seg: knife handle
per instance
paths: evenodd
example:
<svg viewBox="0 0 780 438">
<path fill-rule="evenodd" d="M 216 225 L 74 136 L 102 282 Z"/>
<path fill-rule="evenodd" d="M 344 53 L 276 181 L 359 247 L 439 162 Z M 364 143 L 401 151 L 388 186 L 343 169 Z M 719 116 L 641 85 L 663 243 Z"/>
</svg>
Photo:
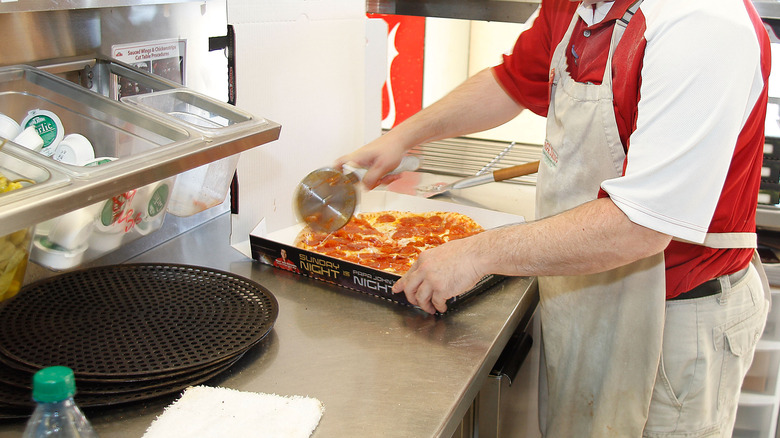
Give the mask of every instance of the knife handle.
<svg viewBox="0 0 780 438">
<path fill-rule="evenodd" d="M 416 171 L 420 166 L 421 162 L 419 157 L 411 155 L 405 155 L 402 159 L 400 165 L 388 174 L 392 175 L 406 171 Z"/>
<path fill-rule="evenodd" d="M 493 172 L 494 182 L 502 181 L 516 177 L 527 175 L 538 172 L 539 161 L 532 162 L 500 169 Z"/>
<path fill-rule="evenodd" d="M 402 159 L 400 164 L 387 175 L 392 175 L 407 171 L 416 171 L 420 166 L 420 160 L 417 156 L 407 155 L 402 158 Z M 342 166 L 345 174 L 352 173 L 356 175 L 359 181 L 362 181 L 363 177 L 367 173 L 367 169 L 355 166 L 354 163 L 347 163 Z"/>
</svg>

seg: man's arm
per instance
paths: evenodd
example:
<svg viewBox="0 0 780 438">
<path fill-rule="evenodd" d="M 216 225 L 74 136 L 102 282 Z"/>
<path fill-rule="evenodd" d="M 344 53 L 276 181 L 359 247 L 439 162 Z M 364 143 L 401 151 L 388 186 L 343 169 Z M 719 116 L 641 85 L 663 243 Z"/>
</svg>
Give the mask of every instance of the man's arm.
<svg viewBox="0 0 780 438">
<path fill-rule="evenodd" d="M 671 241 L 672 237 L 633 223 L 608 197 L 595 200 L 554 216 L 527 224 L 489 230 L 468 238 L 453 241 L 439 247 L 424 251 L 410 271 L 394 284 L 393 291 L 398 293 L 403 291 L 410 302 L 430 313 L 446 311 L 446 300 L 471 288 L 479 279 L 488 274 L 517 275 L 580 275 L 606 271 L 661 252 Z"/>
<path fill-rule="evenodd" d="M 338 166 L 351 161 L 369 170 L 363 178 L 363 183 L 371 189 L 380 183 L 381 178 L 397 166 L 406 151 L 419 144 L 481 131 L 498 126 L 516 117 L 524 109 L 503 90 L 489 69 L 485 69 L 468 79 L 440 100 L 411 116 L 389 132 L 363 147 L 338 159 L 335 164 Z"/>
</svg>

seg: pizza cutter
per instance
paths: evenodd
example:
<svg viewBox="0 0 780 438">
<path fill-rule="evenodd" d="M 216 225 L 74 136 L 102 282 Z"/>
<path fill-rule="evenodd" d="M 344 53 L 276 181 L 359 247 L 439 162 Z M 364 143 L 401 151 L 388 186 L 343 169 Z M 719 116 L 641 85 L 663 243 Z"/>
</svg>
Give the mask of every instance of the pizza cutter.
<svg viewBox="0 0 780 438">
<path fill-rule="evenodd" d="M 331 233 L 343 227 L 353 216 L 358 200 L 358 185 L 368 169 L 357 168 L 345 163 L 342 171 L 327 167 L 318 169 L 310 173 L 299 183 L 294 196 L 295 214 L 313 230 Z M 405 156 L 399 166 L 389 174 L 395 174 L 405 171 L 414 171 L 420 166 L 419 158 L 412 156 Z"/>
</svg>

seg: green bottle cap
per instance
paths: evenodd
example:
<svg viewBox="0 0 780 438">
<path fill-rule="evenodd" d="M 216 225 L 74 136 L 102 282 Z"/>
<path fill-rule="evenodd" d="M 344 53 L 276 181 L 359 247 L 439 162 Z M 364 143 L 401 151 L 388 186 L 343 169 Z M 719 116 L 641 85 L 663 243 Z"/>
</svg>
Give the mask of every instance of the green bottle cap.
<svg viewBox="0 0 780 438">
<path fill-rule="evenodd" d="M 42 369 L 35 373 L 33 377 L 33 399 L 38 402 L 48 403 L 61 401 L 73 396 L 76 392 L 74 372 L 69 368 L 64 366 L 55 366 Z"/>
</svg>

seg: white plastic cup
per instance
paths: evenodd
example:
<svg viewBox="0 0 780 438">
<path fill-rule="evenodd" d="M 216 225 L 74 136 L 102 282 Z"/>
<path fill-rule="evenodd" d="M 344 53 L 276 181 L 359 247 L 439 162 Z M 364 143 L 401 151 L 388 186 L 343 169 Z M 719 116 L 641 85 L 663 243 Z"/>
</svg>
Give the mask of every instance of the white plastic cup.
<svg viewBox="0 0 780 438">
<path fill-rule="evenodd" d="M 57 222 L 53 225 L 48 235 L 48 240 L 68 250 L 75 250 L 87 243 L 91 235 L 95 218 L 95 210 L 89 207 L 73 211 L 59 217 Z"/>
<path fill-rule="evenodd" d="M 21 127 L 15 120 L 8 116 L 4 114 L 0 114 L 0 137 L 10 140 L 15 139 L 22 131 Z"/>
<path fill-rule="evenodd" d="M 90 141 L 82 135 L 73 133 L 64 137 L 57 146 L 52 157 L 54 160 L 68 164 L 80 166 L 95 160 L 94 149 Z"/>
<path fill-rule="evenodd" d="M 64 136 L 64 130 L 63 123 L 56 114 L 51 111 L 39 109 L 35 109 L 28 112 L 21 124 L 23 128 L 33 126 L 44 141 L 44 144 L 40 153 L 48 157 L 52 156 L 57 146 Z"/>
<path fill-rule="evenodd" d="M 46 236 L 37 236 L 33 241 L 31 258 L 41 265 L 46 266 L 54 270 L 64 270 L 72 268 L 80 264 L 88 247 L 84 245 L 74 250 L 69 250 L 53 243 L 49 241 Z"/>
<path fill-rule="evenodd" d="M 26 148 L 36 152 L 40 152 L 43 147 L 44 141 L 33 126 L 29 126 L 13 139 L 14 142 Z"/>
<path fill-rule="evenodd" d="M 101 254 L 112 251 L 120 247 L 126 233 L 118 232 L 105 232 L 95 228 L 91 235 L 88 243 L 90 249 L 96 251 Z"/>
</svg>

